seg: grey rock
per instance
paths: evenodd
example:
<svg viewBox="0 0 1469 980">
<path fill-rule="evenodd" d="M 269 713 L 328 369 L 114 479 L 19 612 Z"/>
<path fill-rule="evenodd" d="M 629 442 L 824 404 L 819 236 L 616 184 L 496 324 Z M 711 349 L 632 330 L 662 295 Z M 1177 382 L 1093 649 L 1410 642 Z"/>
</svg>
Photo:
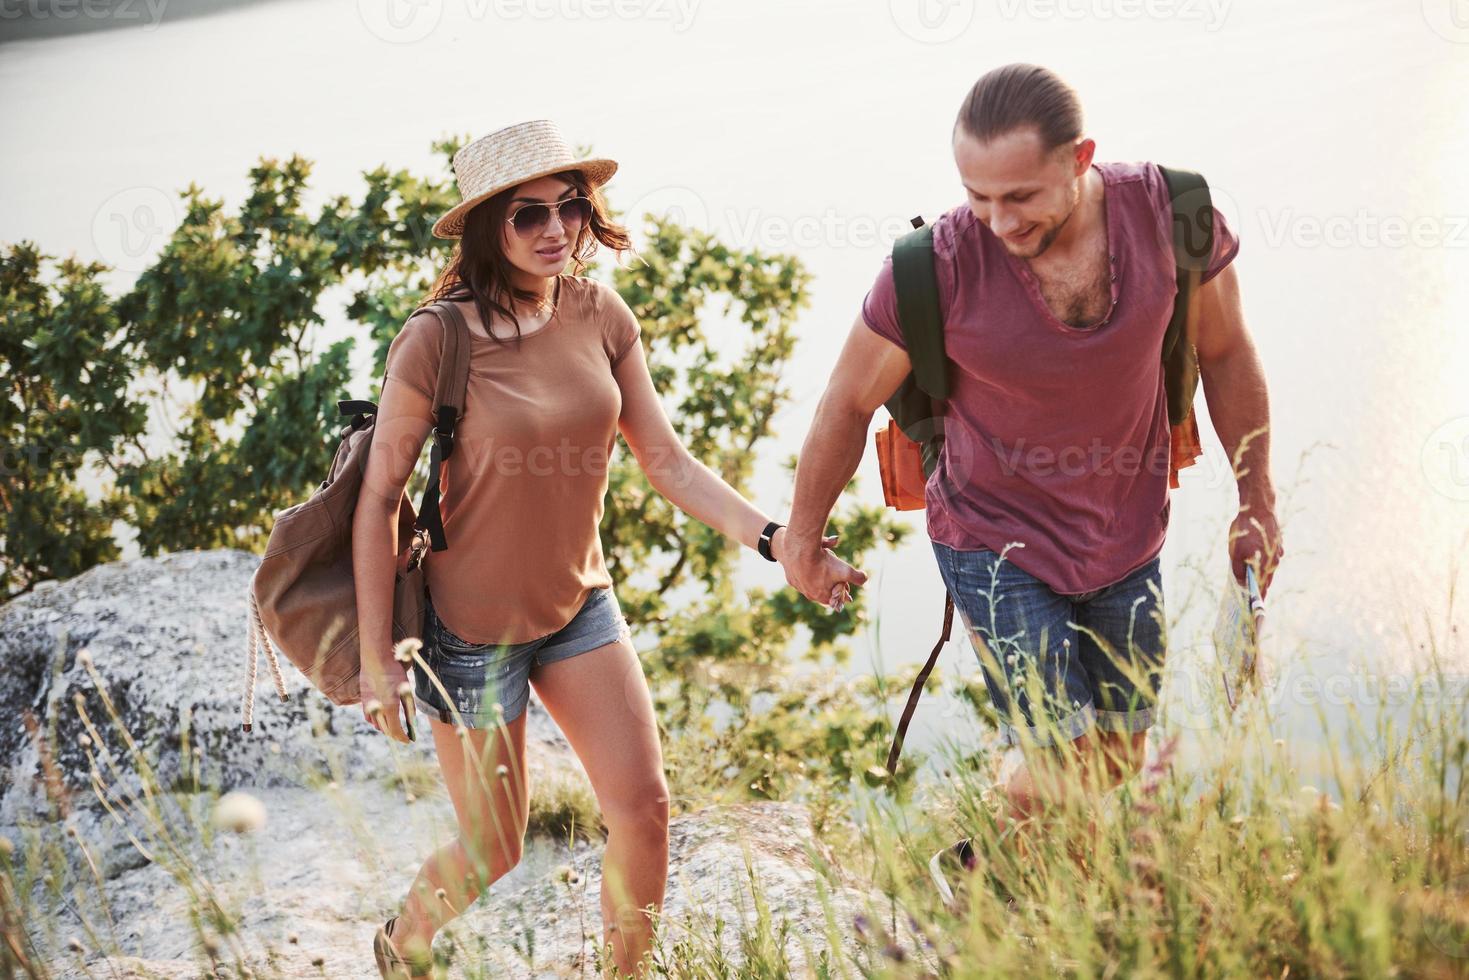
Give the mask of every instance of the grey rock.
<svg viewBox="0 0 1469 980">
<path fill-rule="evenodd" d="M 267 668 L 260 668 L 253 732 L 241 732 L 246 588 L 259 559 L 241 550 L 183 552 L 104 565 L 0 607 L 0 716 L 15 721 L 0 727 L 0 834 L 16 843 L 15 859 L 34 881 L 31 909 L 43 909 L 26 933 L 60 976 L 105 976 L 212 977 L 204 936 L 217 943 L 224 976 L 245 962 L 257 976 L 375 977 L 370 941 L 377 926 L 398 909 L 424 858 L 457 835 L 454 814 L 426 736 L 411 746 L 392 742 L 366 723 L 358 706 L 334 707 L 283 657 L 289 702 L 278 701 Z M 670 874 L 662 930 L 668 942 L 690 935 L 711 943 L 718 921 L 725 953 L 738 963 L 742 924 L 753 920 L 752 874 L 776 923 L 788 923 L 784 940 L 792 971 L 804 974 L 811 952 L 829 946 L 826 892 L 841 949 L 857 949 L 850 925 L 871 894 L 824 858 L 803 807 L 786 802 L 709 808 L 672 823 Z M 594 975 L 588 960 L 601 937 L 599 896 L 602 842 L 530 840 L 522 862 L 438 937 L 457 966 L 479 961 L 491 976 Z M 542 705 L 533 698 L 526 726 L 532 786 L 586 776 Z M 210 821 L 218 795 L 243 789 L 265 805 L 265 825 L 243 835 L 215 829 Z M 160 791 L 145 793 L 141 769 L 150 770 Z M 74 936 L 91 950 L 80 956 L 65 948 Z"/>
<path fill-rule="evenodd" d="M 239 932 L 226 943 L 220 961 L 232 964 L 234 948 L 258 976 L 375 977 L 370 941 L 377 926 L 396 911 L 423 858 L 453 837 L 453 818 L 447 800 L 427 799 L 411 804 L 360 784 L 328 793 L 275 787 L 262 793 L 269 814 L 265 828 L 243 836 L 219 834 L 190 846 L 195 875 L 239 923 Z M 815 952 L 828 947 L 826 913 L 808 847 L 813 848 L 807 813 L 798 804 L 762 803 L 711 808 L 673 820 L 670 830 L 670 874 L 661 928 L 668 944 L 690 936 L 711 943 L 717 921 L 723 923 L 721 950 L 733 962 L 741 962 L 740 935 L 756 918 L 749 880 L 753 874 L 776 927 L 788 923 L 785 944 L 792 974 L 802 974 Z M 599 903 L 602 845 L 529 841 L 524 860 L 437 937 L 435 946 L 452 960 L 449 976 L 530 977 L 597 976 L 591 965 L 602 935 Z M 209 964 L 198 935 L 187 926 L 190 910 L 208 906 L 179 888 L 171 872 L 157 862 L 124 873 L 108 885 L 108 896 L 118 928 L 116 947 L 129 955 L 90 962 L 91 975 L 188 976 L 206 975 Z M 864 904 L 858 888 L 828 886 L 833 920 L 844 943 L 852 946 L 851 923 Z M 82 978 L 76 967 L 62 976 Z"/>
<path fill-rule="evenodd" d="M 290 701 L 280 702 L 264 664 L 259 669 L 253 731 L 242 732 L 240 722 L 245 683 L 245 595 L 259 558 L 239 550 L 187 551 L 102 565 L 41 594 L 31 593 L 0 608 L 0 654 L 10 669 L 0 675 L 0 707 L 6 718 L 22 719 L 26 713 L 55 725 L 56 765 L 70 801 L 94 795 L 88 781 L 92 763 L 77 738 L 90 731 L 101 745 L 92 747 L 105 774 L 109 757 L 125 772 L 116 792 L 137 794 L 139 759 L 151 767 L 163 787 L 201 785 L 220 791 L 235 787 L 301 786 L 351 773 L 386 771 L 392 747 L 432 758 L 427 737 L 410 747 L 394 745 L 364 720 L 359 706 L 333 706 L 282 656 L 281 665 Z M 48 802 L 40 794 L 41 753 L 22 723 L 0 728 L 0 759 L 9 760 L 0 788 L 0 827 L 45 817 Z M 569 747 L 538 702 L 527 719 L 529 751 L 556 766 L 576 766 Z M 93 678 L 76 657 L 85 647 L 118 718 L 113 719 Z M 73 702 L 80 695 L 92 725 L 89 730 Z M 183 754 L 184 728 L 198 764 Z"/>
</svg>

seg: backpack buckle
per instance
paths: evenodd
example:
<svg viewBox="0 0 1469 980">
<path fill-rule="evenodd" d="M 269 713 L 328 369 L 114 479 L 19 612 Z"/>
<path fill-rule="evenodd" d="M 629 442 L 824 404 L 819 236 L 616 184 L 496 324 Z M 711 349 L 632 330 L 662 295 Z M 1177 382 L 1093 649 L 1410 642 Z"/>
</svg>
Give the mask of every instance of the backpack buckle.
<svg viewBox="0 0 1469 980">
<path fill-rule="evenodd" d="M 447 459 L 452 455 L 454 443 L 454 431 L 457 418 L 457 413 L 452 406 L 440 406 L 436 413 L 436 424 L 434 428 L 435 444 L 439 450 L 441 459 Z"/>
<path fill-rule="evenodd" d="M 447 458 L 452 454 L 454 439 L 452 432 L 440 432 L 435 430 L 435 439 L 440 451 L 442 458 Z"/>
<path fill-rule="evenodd" d="M 424 539 L 426 531 L 415 529 L 406 568 L 408 572 L 418 568 L 422 561 L 425 548 Z"/>
</svg>

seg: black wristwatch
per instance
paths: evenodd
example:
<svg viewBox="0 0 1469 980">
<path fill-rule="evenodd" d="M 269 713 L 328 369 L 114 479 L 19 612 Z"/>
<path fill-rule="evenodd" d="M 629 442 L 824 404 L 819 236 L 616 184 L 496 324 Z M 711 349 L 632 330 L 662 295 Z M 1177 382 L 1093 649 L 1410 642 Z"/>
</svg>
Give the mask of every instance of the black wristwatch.
<svg viewBox="0 0 1469 980">
<path fill-rule="evenodd" d="M 767 561 L 776 562 L 771 550 L 774 535 L 778 529 L 786 526 L 772 521 L 766 525 L 760 536 L 757 546 L 759 552 Z"/>
</svg>

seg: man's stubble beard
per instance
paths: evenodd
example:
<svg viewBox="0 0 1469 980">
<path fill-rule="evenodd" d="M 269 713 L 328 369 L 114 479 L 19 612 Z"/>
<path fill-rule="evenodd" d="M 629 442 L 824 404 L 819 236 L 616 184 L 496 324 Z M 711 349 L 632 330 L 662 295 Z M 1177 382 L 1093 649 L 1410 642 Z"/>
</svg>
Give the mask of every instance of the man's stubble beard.
<svg viewBox="0 0 1469 980">
<path fill-rule="evenodd" d="M 1038 258 L 1049 249 L 1076 211 L 1080 204 L 1080 193 L 1078 192 L 1069 211 L 1057 224 L 1043 235 L 1033 252 L 1025 254 L 1011 252 L 1017 257 L 1028 260 Z"/>
<path fill-rule="evenodd" d="M 1062 220 L 1044 234 L 1032 254 L 1020 256 L 1027 259 L 1037 258 L 1045 253 L 1059 236 L 1074 213 L 1077 207 L 1075 204 Z"/>
</svg>

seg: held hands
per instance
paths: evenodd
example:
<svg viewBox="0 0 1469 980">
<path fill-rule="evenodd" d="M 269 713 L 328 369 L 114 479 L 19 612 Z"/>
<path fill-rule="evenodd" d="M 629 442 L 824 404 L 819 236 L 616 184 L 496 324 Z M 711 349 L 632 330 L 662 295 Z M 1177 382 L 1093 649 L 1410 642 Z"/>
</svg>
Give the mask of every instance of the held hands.
<svg viewBox="0 0 1469 980">
<path fill-rule="evenodd" d="M 839 612 L 849 599 L 851 586 L 865 584 L 867 575 L 836 556 L 832 550 L 838 539 L 837 535 L 826 536 L 817 541 L 808 542 L 790 537 L 786 527 L 776 530 L 771 547 L 772 553 L 785 571 L 787 582 L 808 599 Z"/>
<path fill-rule="evenodd" d="M 407 678 L 406 666 L 391 657 L 364 656 L 359 677 L 359 687 L 364 717 L 376 728 L 395 740 L 406 743 L 417 740 L 413 725 L 414 709 L 411 685 Z"/>
</svg>

